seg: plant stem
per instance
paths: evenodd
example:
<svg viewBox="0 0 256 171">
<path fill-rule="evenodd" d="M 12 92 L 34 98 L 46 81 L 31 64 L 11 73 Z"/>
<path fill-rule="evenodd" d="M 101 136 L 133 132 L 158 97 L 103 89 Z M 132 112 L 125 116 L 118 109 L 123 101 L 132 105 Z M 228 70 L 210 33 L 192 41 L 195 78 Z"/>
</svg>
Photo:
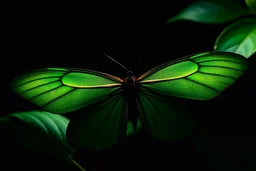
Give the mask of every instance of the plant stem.
<svg viewBox="0 0 256 171">
<path fill-rule="evenodd" d="M 68 156 L 70 157 L 66 158 L 70 163 L 81 171 L 86 171 L 77 161 L 72 158 L 72 156 Z"/>
<path fill-rule="evenodd" d="M 71 162 L 78 168 L 82 171 L 85 171 L 85 169 L 77 162 L 73 159 L 71 159 Z"/>
</svg>

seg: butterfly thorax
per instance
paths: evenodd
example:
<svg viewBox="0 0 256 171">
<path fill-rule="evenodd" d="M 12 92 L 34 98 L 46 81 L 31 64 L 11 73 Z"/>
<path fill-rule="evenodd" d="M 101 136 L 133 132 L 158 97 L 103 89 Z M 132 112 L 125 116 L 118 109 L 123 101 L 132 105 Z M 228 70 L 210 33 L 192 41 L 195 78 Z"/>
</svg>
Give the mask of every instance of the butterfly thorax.
<svg viewBox="0 0 256 171">
<path fill-rule="evenodd" d="M 128 89 L 133 90 L 134 90 L 138 89 L 138 85 L 137 78 L 134 76 L 128 76 L 123 80 L 124 82 L 124 88 L 128 90 Z"/>
<path fill-rule="evenodd" d="M 135 132 L 137 128 L 138 114 L 138 112 L 136 99 L 138 98 L 139 86 L 137 79 L 133 74 L 132 72 L 128 72 L 128 76 L 127 77 L 123 79 L 123 88 L 126 99 L 127 97 L 128 105 L 128 120 L 130 120 L 133 126 Z"/>
</svg>

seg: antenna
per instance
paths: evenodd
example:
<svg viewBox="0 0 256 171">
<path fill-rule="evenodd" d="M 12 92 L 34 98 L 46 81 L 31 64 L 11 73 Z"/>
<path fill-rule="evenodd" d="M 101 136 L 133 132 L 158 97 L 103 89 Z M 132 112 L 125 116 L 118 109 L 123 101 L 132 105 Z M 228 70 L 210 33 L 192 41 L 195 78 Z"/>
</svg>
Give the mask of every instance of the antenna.
<svg viewBox="0 0 256 171">
<path fill-rule="evenodd" d="M 114 59 L 112 58 L 108 55 L 100 48 L 101 52 L 107 56 L 105 57 L 107 57 L 116 63 L 120 66 L 127 71 L 128 71 L 128 69 L 120 63 Z"/>
</svg>

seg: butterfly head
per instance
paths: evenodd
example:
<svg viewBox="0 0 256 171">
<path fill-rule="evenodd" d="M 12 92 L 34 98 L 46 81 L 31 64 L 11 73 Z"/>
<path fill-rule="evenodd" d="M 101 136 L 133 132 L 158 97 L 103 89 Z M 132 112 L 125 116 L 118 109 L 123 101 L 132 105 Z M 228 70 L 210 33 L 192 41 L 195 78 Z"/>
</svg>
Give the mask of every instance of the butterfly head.
<svg viewBox="0 0 256 171">
<path fill-rule="evenodd" d="M 129 69 L 126 73 L 127 76 L 133 76 L 134 73 L 131 71 Z"/>
</svg>

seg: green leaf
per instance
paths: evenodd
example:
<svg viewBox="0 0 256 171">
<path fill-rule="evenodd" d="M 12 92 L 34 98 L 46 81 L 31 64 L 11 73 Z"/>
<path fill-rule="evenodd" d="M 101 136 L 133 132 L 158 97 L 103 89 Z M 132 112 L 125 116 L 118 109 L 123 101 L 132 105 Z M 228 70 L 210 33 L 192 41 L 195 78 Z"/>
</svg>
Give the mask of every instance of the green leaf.
<svg viewBox="0 0 256 171">
<path fill-rule="evenodd" d="M 9 116 L 8 115 L 9 119 L 18 119 L 18 121 L 15 125 L 15 129 L 18 136 L 18 140 L 27 147 L 31 148 L 35 151 L 44 152 L 48 152 L 58 156 L 67 157 L 71 156 L 74 150 L 68 143 L 66 139 L 66 130 L 69 120 L 64 117 L 59 115 L 53 114 L 43 111 L 31 111 L 29 112 L 23 112 L 15 113 Z"/>
<path fill-rule="evenodd" d="M 219 24 L 229 22 L 242 16 L 246 15 L 248 11 L 237 1 L 235 0 L 200 0 L 188 6 L 175 16 L 167 20 L 167 23 L 176 22 L 174 21 L 181 20 L 189 20 L 195 22 L 210 24 Z"/>
<path fill-rule="evenodd" d="M 253 55 L 256 51 L 256 19 L 254 18 L 245 18 L 229 26 L 221 32 L 216 41 L 214 46 L 214 50 L 219 51 L 224 51 L 233 52 L 242 55 L 247 58 L 248 58 Z"/>
<path fill-rule="evenodd" d="M 9 120 L 11 128 L 15 131 L 15 139 L 25 147 L 33 150 L 37 152 L 42 152 L 57 157 L 61 158 L 68 161 L 74 165 L 80 170 L 84 170 L 77 162 L 72 159 L 72 155 L 75 150 L 70 145 L 67 141 L 66 136 L 66 131 L 69 120 L 65 117 L 60 115 L 54 114 L 44 111 L 30 111 L 26 112 L 22 112 L 14 113 L 1 120 L 5 121 Z"/>
<path fill-rule="evenodd" d="M 256 13 L 256 0 L 245 0 L 245 1 L 247 5 L 250 9 L 252 12 Z"/>
</svg>

